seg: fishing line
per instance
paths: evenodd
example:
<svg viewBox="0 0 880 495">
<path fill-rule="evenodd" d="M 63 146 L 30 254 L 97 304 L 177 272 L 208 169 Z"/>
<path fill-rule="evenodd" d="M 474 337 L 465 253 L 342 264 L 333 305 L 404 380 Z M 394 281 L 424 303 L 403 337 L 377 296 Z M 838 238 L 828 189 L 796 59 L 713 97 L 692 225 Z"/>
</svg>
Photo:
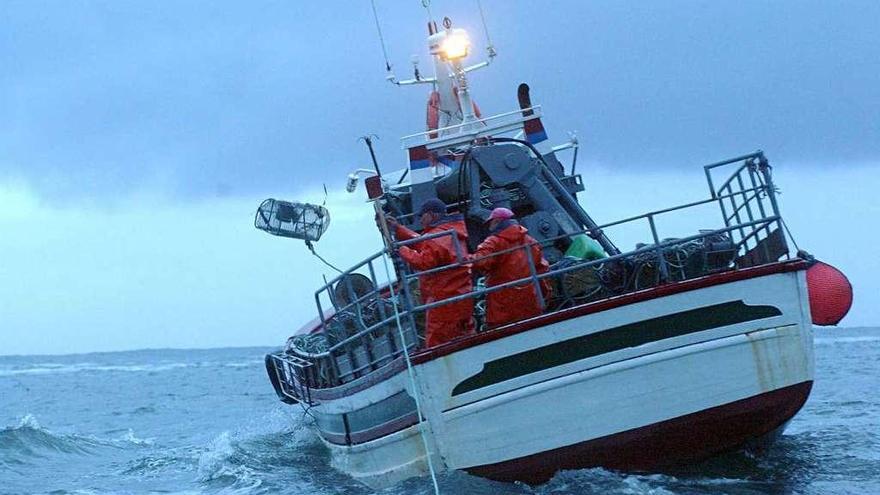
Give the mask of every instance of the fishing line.
<svg viewBox="0 0 880 495">
<path fill-rule="evenodd" d="M 395 320 L 400 338 L 402 343 L 404 357 L 407 368 L 419 419 L 419 431 L 426 454 L 426 458 L 433 485 L 435 495 L 440 495 L 440 491 L 434 467 L 425 429 L 428 425 L 428 420 L 422 413 L 420 397 L 420 388 L 417 383 L 400 317 L 397 301 L 398 302 L 391 276 L 391 272 L 388 261 L 388 257 L 382 256 L 383 263 L 387 278 L 389 282 L 389 291 L 393 304 Z M 389 240 L 388 250 L 390 256 L 392 249 L 388 232 L 388 228 L 383 215 L 379 215 L 384 237 Z M 378 203 L 374 203 L 377 213 L 380 213 Z M 401 279 L 401 283 L 406 283 L 405 279 Z"/>
</svg>

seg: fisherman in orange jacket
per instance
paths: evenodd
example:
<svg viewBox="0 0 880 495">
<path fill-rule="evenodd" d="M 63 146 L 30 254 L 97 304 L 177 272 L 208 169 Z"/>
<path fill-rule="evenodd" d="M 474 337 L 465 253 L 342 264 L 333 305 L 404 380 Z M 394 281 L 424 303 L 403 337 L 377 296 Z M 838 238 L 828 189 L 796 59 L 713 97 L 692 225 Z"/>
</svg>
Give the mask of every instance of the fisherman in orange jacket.
<svg viewBox="0 0 880 495">
<path fill-rule="evenodd" d="M 474 333 L 473 306 L 473 299 L 469 298 L 428 309 L 426 317 L 426 346 L 432 347 L 466 334 Z M 472 292 L 472 280 L 470 267 L 466 264 L 428 274 L 419 277 L 420 289 L 423 304 L 428 304 Z M 459 260 L 453 238 L 448 234 L 406 246 L 402 246 L 398 251 L 402 259 L 414 270 L 424 271 L 452 264 Z M 419 208 L 420 222 L 423 227 L 422 235 L 426 235 L 453 230 L 458 240 L 458 250 L 463 262 L 467 258 L 467 232 L 463 217 L 461 214 L 446 215 L 446 204 L 438 199 L 429 199 Z M 398 242 L 418 238 L 418 234 L 398 223 L 394 218 L 389 216 L 386 221 L 394 231 Z"/>
<path fill-rule="evenodd" d="M 495 208 L 488 219 L 490 234 L 478 247 L 476 252 L 469 258 L 473 260 L 473 270 L 486 274 L 486 286 L 491 287 L 532 276 L 527 256 L 531 255 L 537 275 L 549 271 L 549 263 L 543 258 L 541 249 L 534 238 L 528 235 L 528 230 L 517 222 L 512 211 L 506 208 Z M 544 309 L 537 296 L 534 281 L 526 281 L 521 285 L 510 287 L 491 292 L 487 296 L 486 322 L 488 327 L 494 327 L 540 315 Z M 549 282 L 542 280 L 542 296 L 546 299 L 549 295 Z"/>
</svg>

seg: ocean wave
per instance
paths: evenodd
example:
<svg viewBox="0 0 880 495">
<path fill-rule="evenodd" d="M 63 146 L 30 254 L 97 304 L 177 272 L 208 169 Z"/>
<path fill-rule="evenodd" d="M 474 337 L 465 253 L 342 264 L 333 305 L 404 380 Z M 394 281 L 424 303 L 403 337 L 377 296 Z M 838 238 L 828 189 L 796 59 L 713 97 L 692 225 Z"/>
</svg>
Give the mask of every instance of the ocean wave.
<svg viewBox="0 0 880 495">
<path fill-rule="evenodd" d="M 265 361 L 261 360 L 252 360 L 250 361 L 235 362 L 225 363 L 221 364 L 222 367 L 231 368 L 247 368 L 255 366 L 263 365 Z"/>
<path fill-rule="evenodd" d="M 228 431 L 224 431 L 214 438 L 204 451 L 199 454 L 197 465 L 198 481 L 204 486 L 227 493 L 240 493 L 245 494 L 254 492 L 262 486 L 264 482 L 263 476 L 271 475 L 260 458 L 263 451 L 259 442 L 248 446 L 241 441 L 233 437 Z"/>
<path fill-rule="evenodd" d="M 815 337 L 813 342 L 817 345 L 849 344 L 852 343 L 865 343 L 880 342 L 880 336 L 853 336 L 851 337 Z"/>
<path fill-rule="evenodd" d="M 88 438 L 74 435 L 61 435 L 55 434 L 40 426 L 35 417 L 28 413 L 20 420 L 18 425 L 4 428 L 0 432 L 0 459 L 18 463 L 24 462 L 26 458 L 38 457 L 47 452 L 54 452 L 66 454 L 90 454 L 95 448 L 100 447 L 100 443 Z"/>
<path fill-rule="evenodd" d="M 147 438 L 143 439 L 136 436 L 130 427 L 125 434 L 120 437 L 116 439 L 116 442 L 126 443 L 138 446 L 151 446 L 154 444 L 155 440 L 151 438 Z"/>
<path fill-rule="evenodd" d="M 196 368 L 219 367 L 236 369 L 253 367 L 263 364 L 260 360 L 222 363 L 202 362 L 191 362 L 127 364 L 115 365 L 87 362 L 67 364 L 51 363 L 40 363 L 29 365 L 25 367 L 15 366 L 0 367 L 0 377 L 8 376 L 66 374 L 84 372 L 159 372 L 189 368 Z"/>
<path fill-rule="evenodd" d="M 26 414 L 17 425 L 0 429 L 0 461 L 16 464 L 23 464 L 30 460 L 54 453 L 63 454 L 92 455 L 102 448 L 122 448 L 152 446 L 154 439 L 144 439 L 137 437 L 132 429 L 128 429 L 124 434 L 116 438 L 108 439 L 72 434 L 59 434 L 42 427 L 32 414 Z"/>
<path fill-rule="evenodd" d="M 120 365 L 111 365 L 86 362 L 62 365 L 54 363 L 43 363 L 25 367 L 18 368 L 12 367 L 0 368 L 0 376 L 64 374 L 83 372 L 106 372 L 110 371 L 133 372 L 147 372 L 164 371 L 183 368 L 195 367 L 199 365 L 195 363 L 140 364 Z"/>
<path fill-rule="evenodd" d="M 224 431 L 216 435 L 210 442 L 197 452 L 195 460 L 197 479 L 204 489 L 226 493 L 260 493 L 277 491 L 282 488 L 293 493 L 309 493 L 317 491 L 308 479 L 312 477 L 311 468 L 307 476 L 296 465 L 315 466 L 315 455 L 320 456 L 320 465 L 327 465 L 326 452 L 311 432 L 303 428 L 304 424 L 302 418 L 296 418 L 279 407 L 269 414 L 246 424 L 233 431 Z"/>
<path fill-rule="evenodd" d="M 558 472 L 548 483 L 537 488 L 534 493 L 538 494 L 579 493 L 615 493 L 637 495 L 671 495 L 675 493 L 666 489 L 661 485 L 668 485 L 673 483 L 677 480 L 671 476 L 655 474 L 649 475 L 632 475 L 598 468 Z"/>
</svg>

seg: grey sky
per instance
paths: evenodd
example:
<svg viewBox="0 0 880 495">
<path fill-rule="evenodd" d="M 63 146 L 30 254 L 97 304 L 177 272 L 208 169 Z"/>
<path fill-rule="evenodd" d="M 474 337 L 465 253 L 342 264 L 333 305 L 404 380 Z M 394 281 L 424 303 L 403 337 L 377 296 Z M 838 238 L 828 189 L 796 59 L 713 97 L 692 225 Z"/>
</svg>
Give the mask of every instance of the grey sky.
<svg viewBox="0 0 880 495">
<path fill-rule="evenodd" d="M 400 163 L 398 136 L 422 126 L 425 95 L 421 89 L 397 89 L 384 82 L 381 55 L 367 0 L 355 2 L 274 2 L 258 4 L 234 2 L 6 2 L 0 50 L 0 176 L 22 178 L 44 195 L 64 197 L 121 196 L 143 187 L 162 187 L 184 197 L 250 192 L 278 185 L 327 181 L 326 171 L 342 174 L 364 155 L 354 138 L 369 132 L 379 134 L 382 160 Z M 488 113 L 514 108 L 516 83 L 527 80 L 548 114 L 548 124 L 557 136 L 578 129 L 593 159 L 624 168 L 694 165 L 761 146 L 777 159 L 834 167 L 880 160 L 880 2 L 830 2 L 802 1 L 674 2 L 485 2 L 490 30 L 501 56 L 491 71 L 475 75 L 477 101 Z M 397 75 L 408 76 L 410 54 L 420 53 L 425 71 L 430 69 L 423 47 L 424 15 L 419 2 L 377 1 Z M 483 45 L 475 3 L 468 1 L 434 1 L 435 15 L 449 14 L 457 24 L 470 28 L 477 43 Z"/>
<path fill-rule="evenodd" d="M 352 2 L 5 2 L 0 47 L 0 354 L 105 350 L 145 347 L 198 347 L 277 344 L 313 313 L 310 297 L 325 270 L 299 245 L 253 230 L 252 211 L 267 196 L 321 201 L 320 183 L 328 183 L 333 224 L 318 250 L 341 265 L 357 261 L 380 244 L 360 197 L 341 193 L 345 173 L 369 162 L 358 135 L 377 133 L 380 159 L 388 169 L 405 165 L 398 137 L 424 128 L 425 88 L 396 88 L 384 81 L 384 67 L 368 0 Z M 856 286 L 856 303 L 847 325 L 880 325 L 878 263 L 863 250 L 878 244 L 876 190 L 880 189 L 880 2 L 758 1 L 718 2 L 549 2 L 484 0 L 490 31 L 499 56 L 490 68 L 473 74 L 475 98 L 486 114 L 515 109 L 517 83 L 530 82 L 535 103 L 543 104 L 552 141 L 561 142 L 574 129 L 583 143 L 579 160 L 589 188 L 581 201 L 602 221 L 704 197 L 700 165 L 762 147 L 778 169 L 784 211 L 801 245 L 844 270 Z M 410 55 L 419 53 L 423 71 L 431 70 L 424 45 L 425 16 L 419 1 L 376 0 L 397 76 L 410 77 Z M 433 0 L 434 13 L 470 30 L 479 58 L 484 44 L 475 2 Z M 617 243 L 628 247 L 643 238 L 625 238 Z"/>
</svg>

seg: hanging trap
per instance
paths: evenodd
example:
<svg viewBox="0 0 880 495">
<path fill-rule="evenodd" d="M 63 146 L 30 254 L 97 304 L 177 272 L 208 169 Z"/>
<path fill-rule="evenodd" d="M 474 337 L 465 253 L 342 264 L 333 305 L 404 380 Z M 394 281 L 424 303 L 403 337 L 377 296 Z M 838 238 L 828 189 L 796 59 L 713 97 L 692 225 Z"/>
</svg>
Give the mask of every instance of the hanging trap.
<svg viewBox="0 0 880 495">
<path fill-rule="evenodd" d="M 308 242 L 318 241 L 328 228 L 330 220 L 329 212 L 326 207 L 307 203 L 292 202 L 273 199 L 267 199 L 261 203 L 256 213 L 254 224 L 256 228 L 277 236 L 304 240 Z"/>
</svg>

